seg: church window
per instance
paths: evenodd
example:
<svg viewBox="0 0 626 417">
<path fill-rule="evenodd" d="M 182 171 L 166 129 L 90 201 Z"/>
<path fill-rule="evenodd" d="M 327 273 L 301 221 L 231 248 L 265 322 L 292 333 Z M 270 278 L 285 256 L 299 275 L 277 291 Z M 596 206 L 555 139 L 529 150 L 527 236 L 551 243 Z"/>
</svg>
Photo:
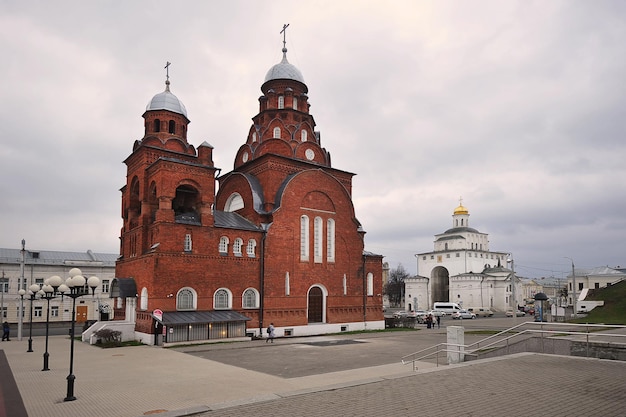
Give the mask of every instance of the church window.
<svg viewBox="0 0 626 417">
<path fill-rule="evenodd" d="M 228 247 L 229 241 L 228 237 L 224 236 L 223 235 L 220 239 L 219 246 L 219 253 L 223 255 L 226 255 L 228 252 Z"/>
<path fill-rule="evenodd" d="M 174 211 L 175 219 L 177 223 L 193 224 L 200 225 L 200 215 L 196 208 L 200 206 L 200 198 L 198 190 L 193 187 L 194 186 L 184 184 L 177 187 L 175 197 L 172 201 L 172 207 Z"/>
<path fill-rule="evenodd" d="M 327 253 L 327 262 L 335 262 L 335 223 L 334 219 L 328 219 L 327 222 L 327 243 L 326 241 L 327 249 L 326 247 Z"/>
<path fill-rule="evenodd" d="M 214 309 L 229 309 L 231 306 L 231 295 L 229 291 L 223 288 L 216 291 L 214 297 Z"/>
<path fill-rule="evenodd" d="M 296 97 L 293 97 L 292 106 L 292 107 L 294 110 L 298 110 L 298 102 Z"/>
<path fill-rule="evenodd" d="M 367 295 L 369 296 L 373 296 L 373 275 L 371 272 L 367 274 Z"/>
<path fill-rule="evenodd" d="M 256 244 L 256 240 L 254 239 L 249 239 L 247 244 L 246 251 L 248 257 L 255 257 Z"/>
<path fill-rule="evenodd" d="M 144 287 L 141 291 L 140 302 L 140 309 L 143 310 L 147 310 L 148 306 L 148 295 L 147 288 Z"/>
<path fill-rule="evenodd" d="M 232 193 L 228 198 L 225 205 L 224 211 L 229 212 L 233 212 L 238 210 L 242 208 L 244 208 L 244 203 L 243 199 L 239 193 Z"/>
<path fill-rule="evenodd" d="M 249 288 L 244 291 L 242 299 L 242 304 L 243 308 L 258 308 L 258 293 L 255 289 Z"/>
<path fill-rule="evenodd" d="M 170 120 L 168 126 L 168 133 L 173 134 L 175 133 L 175 122 L 174 120 Z"/>
<path fill-rule="evenodd" d="M 275 127 L 273 130 L 273 138 L 280 138 L 281 136 L 281 131 L 279 127 Z"/>
<path fill-rule="evenodd" d="M 184 251 L 187 252 L 191 252 L 192 250 L 192 236 L 191 234 L 187 234 L 185 235 L 184 244 Z"/>
<path fill-rule="evenodd" d="M 195 291 L 190 288 L 184 288 L 178 291 L 177 298 L 177 307 L 176 305 L 177 310 L 195 310 L 196 306 L 196 299 L 197 297 Z"/>
<path fill-rule="evenodd" d="M 314 222 L 314 263 L 321 263 L 322 259 L 323 229 L 322 221 L 321 217 L 315 217 Z"/>
<path fill-rule="evenodd" d="M 288 296 L 290 295 L 290 278 L 288 270 L 285 274 L 285 295 Z"/>
<path fill-rule="evenodd" d="M 464 226 L 464 219 L 461 219 L 461 226 Z"/>
<path fill-rule="evenodd" d="M 300 221 L 300 253 L 301 261 L 309 261 L 309 219 L 307 215 L 302 215 Z"/>
<path fill-rule="evenodd" d="M 303 129 L 301 132 L 301 140 L 302 142 L 306 142 L 307 140 L 307 131 Z"/>
<path fill-rule="evenodd" d="M 445 250 L 448 250 L 448 243 L 445 243 Z"/>
<path fill-rule="evenodd" d="M 154 132 L 160 132 L 161 123 L 160 119 L 155 119 L 154 122 Z"/>
<path fill-rule="evenodd" d="M 253 132 L 252 137 L 252 142 L 256 142 L 257 140 L 257 133 L 255 132 Z"/>
<path fill-rule="evenodd" d="M 242 252 L 243 240 L 240 238 L 236 238 L 233 243 L 233 252 L 235 256 L 242 256 Z"/>
<path fill-rule="evenodd" d="M 278 96 L 278 109 L 284 109 L 284 96 Z"/>
<path fill-rule="evenodd" d="M 345 273 L 343 276 L 343 295 L 347 295 L 347 277 Z"/>
</svg>

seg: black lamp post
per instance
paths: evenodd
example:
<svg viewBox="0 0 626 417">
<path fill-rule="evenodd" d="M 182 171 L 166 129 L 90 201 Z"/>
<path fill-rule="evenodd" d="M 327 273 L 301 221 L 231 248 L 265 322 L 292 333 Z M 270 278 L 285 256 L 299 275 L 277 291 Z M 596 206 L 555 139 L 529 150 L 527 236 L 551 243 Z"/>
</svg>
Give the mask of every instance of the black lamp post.
<svg viewBox="0 0 626 417">
<path fill-rule="evenodd" d="M 33 311 L 33 302 L 37 294 L 40 289 L 39 285 L 34 284 L 29 287 L 28 293 L 30 298 L 30 312 L 29 331 L 28 348 L 27 352 L 33 352 L 32 345 L 32 333 Z"/>
<path fill-rule="evenodd" d="M 64 294 L 72 298 L 72 313 L 71 330 L 70 334 L 71 338 L 70 353 L 70 365 L 69 374 L 67 378 L 67 394 L 63 401 L 72 401 L 76 400 L 74 393 L 74 387 L 75 377 L 73 373 L 74 345 L 75 317 L 75 310 L 76 298 L 89 294 L 89 290 L 87 286 L 92 289 L 92 295 L 95 295 L 95 288 L 99 285 L 100 281 L 98 277 L 92 276 L 87 280 L 82 276 L 82 272 L 78 268 L 74 268 L 69 271 L 70 278 L 67 279 L 65 285 L 67 285 L 69 292 Z"/>
<path fill-rule="evenodd" d="M 49 361 L 48 345 L 49 335 L 49 326 L 50 304 L 50 300 L 57 297 L 57 293 L 61 293 L 62 297 L 65 292 L 69 291 L 69 288 L 64 284 L 62 279 L 58 276 L 52 276 L 45 281 L 45 284 L 42 289 L 44 294 L 41 297 L 47 301 L 46 329 L 45 336 L 45 351 L 43 355 L 43 367 L 42 371 L 48 371 L 49 369 L 48 365 Z"/>
</svg>

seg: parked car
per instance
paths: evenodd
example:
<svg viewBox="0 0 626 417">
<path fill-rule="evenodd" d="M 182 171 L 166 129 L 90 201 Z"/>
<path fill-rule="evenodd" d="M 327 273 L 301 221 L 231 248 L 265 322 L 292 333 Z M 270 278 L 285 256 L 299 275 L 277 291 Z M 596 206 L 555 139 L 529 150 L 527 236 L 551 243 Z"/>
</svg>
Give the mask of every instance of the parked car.
<svg viewBox="0 0 626 417">
<path fill-rule="evenodd" d="M 399 319 L 402 318 L 407 317 L 408 313 L 405 311 L 401 310 L 393 313 L 393 318 Z"/>
<path fill-rule="evenodd" d="M 525 316 L 527 314 L 524 312 L 516 309 L 515 314 L 518 318 L 519 317 Z M 513 310 L 511 309 L 507 309 L 505 314 L 506 314 L 507 317 L 513 317 Z"/>
<path fill-rule="evenodd" d="M 426 315 L 431 314 L 436 317 L 438 316 L 442 317 L 446 315 L 446 312 L 439 310 L 430 310 L 426 312 L 428 314 Z"/>
<path fill-rule="evenodd" d="M 452 316 L 453 319 L 472 319 L 476 318 L 476 315 L 466 310 L 460 310 L 460 311 L 453 313 Z"/>
</svg>

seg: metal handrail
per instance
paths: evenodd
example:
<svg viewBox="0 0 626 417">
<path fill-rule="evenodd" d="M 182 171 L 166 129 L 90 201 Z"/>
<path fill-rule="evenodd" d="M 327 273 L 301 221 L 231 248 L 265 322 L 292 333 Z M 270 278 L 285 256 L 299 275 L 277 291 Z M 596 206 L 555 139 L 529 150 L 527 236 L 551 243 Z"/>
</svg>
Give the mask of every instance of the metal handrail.
<svg viewBox="0 0 626 417">
<path fill-rule="evenodd" d="M 589 354 L 589 337 L 601 336 L 606 337 L 626 337 L 626 334 L 592 333 L 588 329 L 605 329 L 609 328 L 622 329 L 626 329 L 626 326 L 621 325 L 586 324 L 576 323 L 525 322 L 468 345 L 463 345 L 444 342 L 404 356 L 400 359 L 403 365 L 413 363 L 413 370 L 416 370 L 416 362 L 429 358 L 436 354 L 436 366 L 438 367 L 439 352 L 451 352 L 473 356 L 479 356 L 479 354 L 474 352 L 495 347 L 503 347 L 499 343 L 506 342 L 507 349 L 511 339 L 527 334 L 541 334 L 542 339 L 545 334 L 585 336 L 587 345 L 587 357 Z M 487 341 L 511 332 L 526 325 L 542 327 L 538 330 L 534 329 L 526 329 L 493 342 L 486 345 L 480 345 Z M 543 326 L 568 327 L 584 327 L 586 332 L 561 330 L 544 330 Z M 431 351 L 435 348 L 435 351 L 416 357 L 416 356 L 424 352 Z M 450 347 L 456 347 L 456 349 L 450 349 Z M 476 346 L 473 350 L 471 346 Z M 409 360 L 406 358 L 413 358 Z"/>
</svg>

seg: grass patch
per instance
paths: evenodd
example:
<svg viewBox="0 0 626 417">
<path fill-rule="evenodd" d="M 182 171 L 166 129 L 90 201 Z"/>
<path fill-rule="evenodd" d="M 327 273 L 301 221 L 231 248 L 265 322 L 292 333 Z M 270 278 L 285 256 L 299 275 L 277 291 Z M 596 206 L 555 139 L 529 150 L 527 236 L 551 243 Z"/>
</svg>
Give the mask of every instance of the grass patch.
<svg viewBox="0 0 626 417">
<path fill-rule="evenodd" d="M 571 323 L 590 324 L 605 324 L 622 325 L 626 324 L 626 281 L 622 281 L 614 285 L 591 291 L 587 299 L 596 301 L 603 300 L 606 305 L 592 309 L 587 316 L 570 320 L 567 321 Z"/>
</svg>

